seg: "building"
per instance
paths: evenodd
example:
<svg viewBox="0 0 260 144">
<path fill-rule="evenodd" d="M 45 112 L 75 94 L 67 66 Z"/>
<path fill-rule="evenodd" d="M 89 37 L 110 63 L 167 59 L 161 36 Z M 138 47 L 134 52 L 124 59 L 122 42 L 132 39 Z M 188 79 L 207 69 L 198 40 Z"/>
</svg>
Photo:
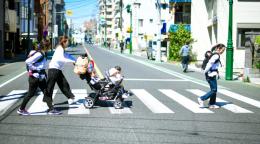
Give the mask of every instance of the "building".
<svg viewBox="0 0 260 144">
<path fill-rule="evenodd" d="M 20 29 L 20 23 L 19 19 L 20 15 L 20 1 L 18 0 L 5 0 L 3 1 L 4 5 L 4 24 L 3 37 L 4 35 L 3 42 L 3 48 L 4 58 L 7 59 L 13 58 L 15 55 L 21 53 L 20 40 L 20 35 L 19 37 Z"/>
<path fill-rule="evenodd" d="M 196 42 L 193 45 L 193 51 L 198 55 L 197 59 L 202 60 L 204 56 L 204 52 L 210 48 L 217 43 L 222 43 L 226 45 L 228 36 L 228 21 L 229 5 L 229 1 L 225 0 L 194 0 L 192 4 L 191 13 L 191 28 L 192 35 Z M 246 61 L 245 52 L 246 32 L 260 32 L 260 8 L 260 1 L 252 0 L 233 0 L 233 36 L 234 58 L 234 63 L 233 65 L 234 69 L 243 69 Z M 222 57 L 223 64 L 225 67 L 225 53 Z"/>
<path fill-rule="evenodd" d="M 0 60 L 4 59 L 4 30 L 5 28 L 4 29 L 5 23 L 5 11 L 4 13 L 5 5 L 5 1 L 3 1 L 1 0 L 0 3 Z"/>
<path fill-rule="evenodd" d="M 98 41 L 103 44 L 105 44 L 105 42 L 110 42 L 111 44 L 113 37 L 113 31 L 112 27 L 113 23 L 113 9 L 112 7 L 114 2 L 111 0 L 99 0 L 99 9 L 98 20 Z"/>
</svg>

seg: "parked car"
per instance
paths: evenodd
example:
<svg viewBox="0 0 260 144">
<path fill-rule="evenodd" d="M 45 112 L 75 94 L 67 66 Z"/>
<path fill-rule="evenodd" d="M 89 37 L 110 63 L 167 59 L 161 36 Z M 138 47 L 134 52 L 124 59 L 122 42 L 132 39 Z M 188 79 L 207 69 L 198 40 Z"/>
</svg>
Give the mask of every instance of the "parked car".
<svg viewBox="0 0 260 144">
<path fill-rule="evenodd" d="M 150 41 L 152 40 L 148 41 L 147 54 L 147 58 L 153 60 L 155 60 L 157 51 L 156 52 L 157 46 L 157 41 Z"/>
</svg>

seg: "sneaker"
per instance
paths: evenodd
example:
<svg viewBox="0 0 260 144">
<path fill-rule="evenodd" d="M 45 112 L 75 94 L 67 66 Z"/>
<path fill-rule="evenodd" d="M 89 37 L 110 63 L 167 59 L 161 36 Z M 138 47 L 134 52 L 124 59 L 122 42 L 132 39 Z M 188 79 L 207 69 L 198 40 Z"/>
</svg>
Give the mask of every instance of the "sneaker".
<svg viewBox="0 0 260 144">
<path fill-rule="evenodd" d="M 17 111 L 18 114 L 23 115 L 30 115 L 30 114 L 27 110 L 23 109 L 25 110 L 21 110 L 20 107 Z"/>
<path fill-rule="evenodd" d="M 78 104 L 76 105 L 81 104 L 74 98 L 69 98 L 68 101 L 69 106 L 70 105 L 74 104 Z"/>
<path fill-rule="evenodd" d="M 122 95 L 122 99 L 123 98 L 125 99 L 129 97 L 129 93 L 125 93 Z"/>
<path fill-rule="evenodd" d="M 215 105 L 209 105 L 209 108 L 212 109 L 219 109 L 220 107 L 220 106 L 213 104 Z"/>
<path fill-rule="evenodd" d="M 63 113 L 55 109 L 51 109 L 53 110 L 48 110 L 47 114 L 48 113 L 50 115 L 59 115 Z"/>
<path fill-rule="evenodd" d="M 200 97 L 197 98 L 199 99 L 197 99 L 200 107 L 202 108 L 205 107 L 203 99 L 202 101 Z"/>
</svg>

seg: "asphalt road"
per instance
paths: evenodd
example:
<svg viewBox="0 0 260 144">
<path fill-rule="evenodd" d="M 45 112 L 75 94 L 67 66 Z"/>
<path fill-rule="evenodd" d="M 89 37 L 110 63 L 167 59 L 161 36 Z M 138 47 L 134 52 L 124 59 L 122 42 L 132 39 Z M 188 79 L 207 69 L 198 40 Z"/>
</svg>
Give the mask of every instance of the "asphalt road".
<svg viewBox="0 0 260 144">
<path fill-rule="evenodd" d="M 228 82 L 222 79 L 218 81 L 219 85 L 218 102 L 223 107 L 215 110 L 204 108 L 199 108 L 197 102 L 197 96 L 201 95 L 209 90 L 208 86 L 204 79 L 203 74 L 195 72 L 182 73 L 180 67 L 172 64 L 155 62 L 141 57 L 134 56 L 127 54 L 121 54 L 116 51 L 109 51 L 103 48 L 94 47 L 86 45 L 67 50 L 76 57 L 80 54 L 84 54 L 86 47 L 101 73 L 116 65 L 122 66 L 124 77 L 124 87 L 135 94 L 125 101 L 124 109 L 119 110 L 115 110 L 110 102 L 101 102 L 92 109 L 88 110 L 80 105 L 68 105 L 66 98 L 56 85 L 57 92 L 54 99 L 55 107 L 63 112 L 63 115 L 55 116 L 46 115 L 43 103 L 41 101 L 41 95 L 33 98 L 27 106 L 27 109 L 33 113 L 33 116 L 20 116 L 15 112 L 21 103 L 22 97 L 28 86 L 26 73 L 7 84 L 0 87 L 0 104 L 15 100 L 11 107 L 5 110 L 0 119 L 0 144 L 11 144 L 22 143 L 26 144 L 51 143 L 63 144 L 110 143 L 145 143 L 149 144 L 168 143 L 210 143 L 231 144 L 235 143 L 260 144 L 260 99 L 259 95 L 260 91 L 259 87 L 246 84 L 239 82 Z M 73 72 L 73 64 L 67 64 L 64 70 L 64 74 L 69 82 L 74 94 L 78 97 L 80 103 L 84 100 L 81 98 L 91 92 L 90 87 Z M 0 80 L 6 81 L 25 71 L 24 62 L 16 63 L 16 68 L 11 72 L 6 72 L 4 68 L 0 68 L 2 76 L 11 73 L 8 77 L 1 76 Z M 16 90 L 24 90 L 23 92 Z"/>
</svg>

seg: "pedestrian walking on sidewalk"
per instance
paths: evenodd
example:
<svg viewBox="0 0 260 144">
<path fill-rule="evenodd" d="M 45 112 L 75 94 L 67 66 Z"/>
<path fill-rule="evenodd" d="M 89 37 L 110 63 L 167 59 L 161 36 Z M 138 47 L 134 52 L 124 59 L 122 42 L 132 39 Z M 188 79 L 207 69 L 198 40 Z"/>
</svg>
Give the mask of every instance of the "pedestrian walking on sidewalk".
<svg viewBox="0 0 260 144">
<path fill-rule="evenodd" d="M 30 52 L 26 61 L 25 62 L 27 67 L 29 78 L 28 77 L 29 85 L 29 89 L 27 94 L 24 98 L 22 103 L 20 107 L 17 111 L 18 114 L 25 115 L 30 115 L 30 113 L 25 109 L 27 104 L 29 101 L 35 94 L 38 87 L 40 88 L 44 95 L 47 95 L 47 85 L 46 80 L 47 76 L 45 70 L 47 67 L 47 60 L 45 54 L 45 53 L 48 49 L 48 47 L 43 44 L 46 42 L 42 42 L 39 44 L 35 44 L 34 49 L 35 50 L 30 51 Z M 51 109 L 53 108 L 52 103 L 47 103 L 47 104 L 50 110 Z M 56 111 L 53 111 L 55 115 L 56 114 L 60 114 Z"/>
<path fill-rule="evenodd" d="M 189 42 L 186 42 L 185 45 L 184 44 L 180 50 L 179 54 L 181 55 L 182 59 L 182 64 L 183 72 L 187 72 L 189 60 L 190 55 L 189 57 L 190 46 L 189 48 Z"/>
<path fill-rule="evenodd" d="M 121 55 L 123 53 L 124 45 L 123 39 L 122 41 L 121 39 L 120 45 L 120 49 Z"/>
<path fill-rule="evenodd" d="M 198 98 L 198 102 L 200 106 L 201 107 L 205 107 L 204 102 L 208 99 L 210 98 L 209 104 L 209 108 L 216 109 L 216 108 L 220 108 L 220 106 L 216 105 L 217 86 L 217 80 L 219 76 L 218 69 L 219 68 L 221 64 L 220 60 L 220 56 L 225 50 L 225 45 L 220 43 L 220 44 L 215 45 L 212 49 L 213 53 L 210 58 L 208 62 L 204 71 L 206 78 L 207 82 L 208 82 L 210 87 L 210 91 L 204 95 Z"/>
<path fill-rule="evenodd" d="M 66 36 L 61 36 L 59 39 L 59 45 L 57 46 L 52 58 L 49 64 L 48 75 L 47 83 L 47 87 L 48 95 L 42 99 L 44 100 L 42 101 L 48 102 L 52 102 L 52 96 L 55 85 L 57 83 L 59 87 L 62 92 L 68 99 L 68 103 L 71 104 L 75 102 L 75 97 L 73 93 L 71 91 L 69 84 L 64 75 L 62 71 L 63 68 L 65 63 L 72 62 L 70 63 L 75 63 L 76 59 L 72 56 L 65 52 L 64 50 L 68 45 L 68 37 Z M 51 108 L 50 110 L 47 112 L 51 112 Z"/>
</svg>

